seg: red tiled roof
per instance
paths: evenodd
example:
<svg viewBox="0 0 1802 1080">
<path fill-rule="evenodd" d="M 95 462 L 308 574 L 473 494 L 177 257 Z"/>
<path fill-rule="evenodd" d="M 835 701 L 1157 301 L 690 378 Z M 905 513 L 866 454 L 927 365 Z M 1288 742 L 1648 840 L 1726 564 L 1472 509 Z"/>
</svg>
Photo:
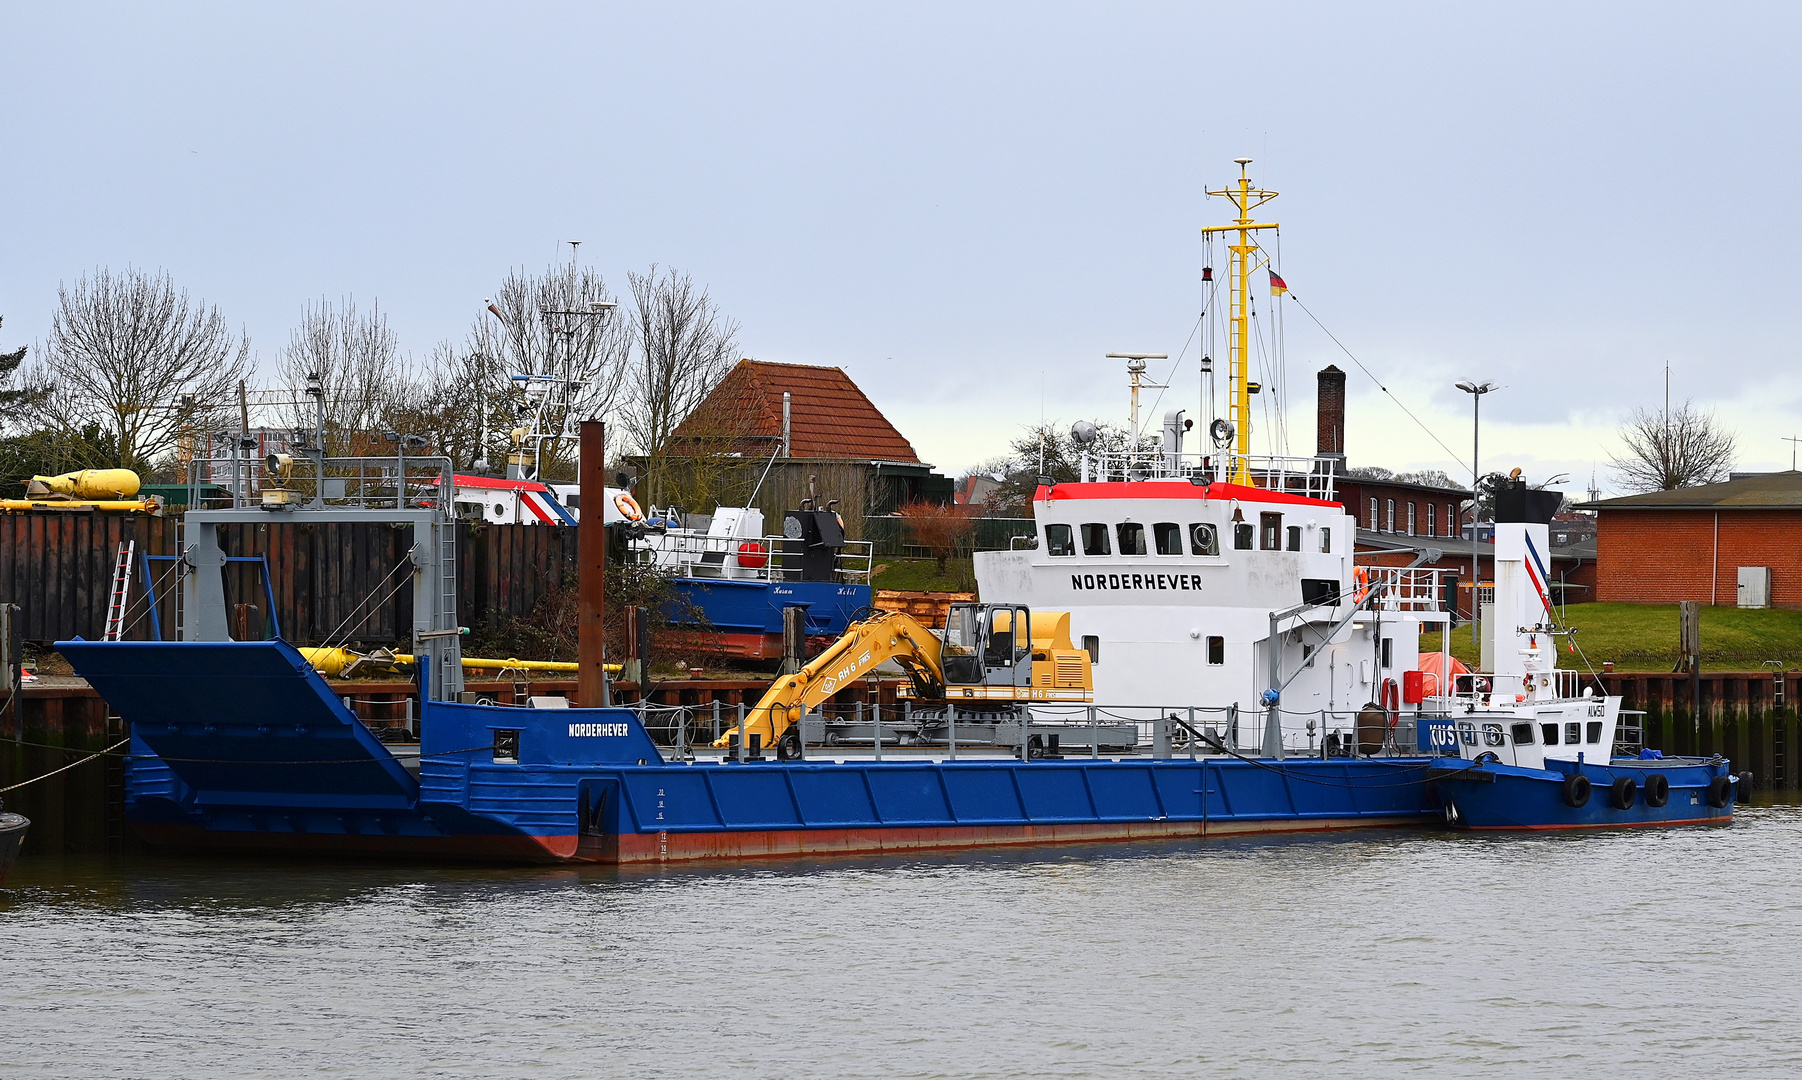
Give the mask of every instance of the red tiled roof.
<svg viewBox="0 0 1802 1080">
<path fill-rule="evenodd" d="M 745 359 L 735 366 L 674 433 L 673 439 L 690 440 L 725 437 L 744 440 L 747 454 L 769 454 L 781 436 L 783 393 L 790 393 L 791 458 L 848 458 L 905 462 L 920 461 L 908 440 L 896 429 L 840 368 L 781 363 Z"/>
</svg>

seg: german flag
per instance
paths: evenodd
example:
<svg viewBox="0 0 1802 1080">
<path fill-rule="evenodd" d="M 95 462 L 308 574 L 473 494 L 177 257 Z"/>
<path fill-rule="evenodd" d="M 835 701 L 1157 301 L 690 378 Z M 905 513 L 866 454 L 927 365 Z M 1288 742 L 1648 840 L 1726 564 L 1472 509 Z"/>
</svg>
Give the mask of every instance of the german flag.
<svg viewBox="0 0 1802 1080">
<path fill-rule="evenodd" d="M 1269 271 L 1269 283 L 1272 296 L 1279 297 L 1283 295 L 1288 291 L 1288 287 L 1282 277 L 1273 271 Z"/>
</svg>

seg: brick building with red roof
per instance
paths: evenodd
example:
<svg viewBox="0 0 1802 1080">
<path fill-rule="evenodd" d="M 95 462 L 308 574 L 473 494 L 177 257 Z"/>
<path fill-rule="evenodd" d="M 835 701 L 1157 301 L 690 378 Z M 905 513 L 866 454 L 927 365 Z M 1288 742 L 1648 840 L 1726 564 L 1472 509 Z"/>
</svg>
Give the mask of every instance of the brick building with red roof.
<svg viewBox="0 0 1802 1080">
<path fill-rule="evenodd" d="M 783 511 L 796 508 L 804 498 L 836 502 L 850 538 L 863 538 L 863 518 L 889 515 L 911 501 L 950 502 L 955 483 L 920 460 L 910 441 L 897 429 L 841 368 L 746 359 L 740 361 L 672 434 L 670 452 L 733 456 L 744 463 L 734 474 L 749 495 L 750 482 L 758 481 L 756 502 L 769 521 L 781 522 Z"/>
</svg>

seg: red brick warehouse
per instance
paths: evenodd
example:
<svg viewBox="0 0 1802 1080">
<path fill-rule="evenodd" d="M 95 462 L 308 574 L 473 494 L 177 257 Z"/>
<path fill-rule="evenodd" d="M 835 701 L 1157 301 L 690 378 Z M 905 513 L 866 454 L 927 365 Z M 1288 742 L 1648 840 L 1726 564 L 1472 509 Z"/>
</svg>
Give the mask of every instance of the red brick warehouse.
<svg viewBox="0 0 1802 1080">
<path fill-rule="evenodd" d="M 1769 569 L 1769 606 L 1802 609 L 1802 471 L 1739 476 L 1721 483 L 1599 501 L 1579 507 L 1598 512 L 1598 600 L 1651 604 L 1694 601 L 1714 605 L 1741 604 L 1740 584 L 1742 567 L 1755 582 Z"/>
</svg>

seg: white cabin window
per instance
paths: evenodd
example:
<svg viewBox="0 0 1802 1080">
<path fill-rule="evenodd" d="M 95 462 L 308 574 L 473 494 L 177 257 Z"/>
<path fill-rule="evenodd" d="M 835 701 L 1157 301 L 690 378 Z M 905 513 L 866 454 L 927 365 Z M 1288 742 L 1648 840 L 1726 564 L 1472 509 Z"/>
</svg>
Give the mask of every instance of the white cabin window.
<svg viewBox="0 0 1802 1080">
<path fill-rule="evenodd" d="M 1254 545 L 1254 527 L 1248 522 L 1240 522 L 1235 524 L 1234 531 L 1234 548 L 1240 550 L 1251 550 Z"/>
<path fill-rule="evenodd" d="M 1511 725 L 1511 736 L 1515 745 L 1532 745 L 1534 741 L 1533 727 L 1532 723 L 1522 722 Z"/>
<path fill-rule="evenodd" d="M 1302 531 L 1300 526 L 1289 526 L 1287 532 L 1287 551 L 1301 551 Z"/>
<path fill-rule="evenodd" d="M 1482 727 L 1484 745 L 1493 747 L 1504 745 L 1502 726 L 1498 723 L 1484 723 Z"/>
<path fill-rule="evenodd" d="M 1046 545 L 1049 556 L 1060 557 L 1074 556 L 1075 552 L 1072 527 L 1067 524 L 1051 524 L 1046 526 Z"/>
<path fill-rule="evenodd" d="M 1543 739 L 1544 745 L 1558 745 L 1559 741 L 1559 725 L 1556 723 L 1545 723 L 1541 725 Z"/>
<path fill-rule="evenodd" d="M 1123 556 L 1142 556 L 1147 554 L 1144 525 L 1136 523 L 1122 523 L 1117 526 L 1119 542 L 1119 553 Z"/>
<path fill-rule="evenodd" d="M 1582 742 L 1582 723 L 1573 721 L 1565 724 L 1564 741 L 1566 745 L 1575 745 Z"/>
<path fill-rule="evenodd" d="M 1208 636 L 1207 641 L 1207 663 L 1212 666 L 1224 666 L 1225 659 L 1224 636 Z"/>
<path fill-rule="evenodd" d="M 1181 528 L 1174 522 L 1163 522 L 1153 525 L 1153 531 L 1156 554 L 1163 556 L 1173 555 L 1180 557 L 1183 553 Z"/>
<path fill-rule="evenodd" d="M 1219 547 L 1216 527 L 1210 523 L 1194 523 L 1189 526 L 1191 555 L 1204 556 L 1219 556 Z"/>
<path fill-rule="evenodd" d="M 1084 523 L 1081 527 L 1083 554 L 1087 556 L 1106 556 L 1111 554 L 1108 525 L 1100 523 Z"/>
<path fill-rule="evenodd" d="M 1587 734 L 1586 741 L 1591 744 L 1599 743 L 1601 740 L 1603 725 L 1602 721 L 1590 721 L 1587 725 Z"/>
<path fill-rule="evenodd" d="M 1331 528 L 1323 527 L 1320 531 L 1320 551 L 1324 553 L 1330 553 L 1332 549 L 1331 546 Z"/>
</svg>

